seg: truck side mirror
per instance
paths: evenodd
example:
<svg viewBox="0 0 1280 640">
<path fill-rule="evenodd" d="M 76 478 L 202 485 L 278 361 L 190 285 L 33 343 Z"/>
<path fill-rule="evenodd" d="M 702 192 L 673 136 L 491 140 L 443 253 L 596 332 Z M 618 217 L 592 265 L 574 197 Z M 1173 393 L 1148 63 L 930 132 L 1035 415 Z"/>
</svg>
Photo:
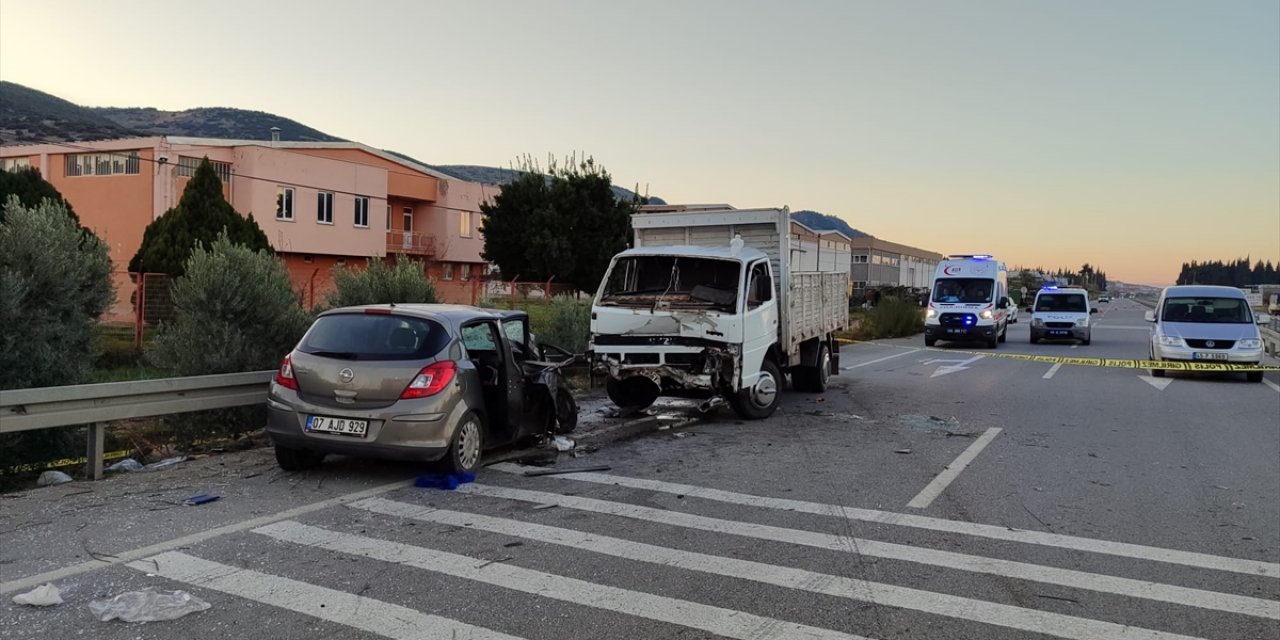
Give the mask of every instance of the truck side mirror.
<svg viewBox="0 0 1280 640">
<path fill-rule="evenodd" d="M 997 309 L 1005 309 L 1009 307 L 1010 301 L 1008 297 L 1001 297 L 997 305 Z"/>
<path fill-rule="evenodd" d="M 1155 322 L 1156 320 L 1154 311 L 1149 310 L 1144 313 L 1145 321 L 1150 322 Z"/>
</svg>

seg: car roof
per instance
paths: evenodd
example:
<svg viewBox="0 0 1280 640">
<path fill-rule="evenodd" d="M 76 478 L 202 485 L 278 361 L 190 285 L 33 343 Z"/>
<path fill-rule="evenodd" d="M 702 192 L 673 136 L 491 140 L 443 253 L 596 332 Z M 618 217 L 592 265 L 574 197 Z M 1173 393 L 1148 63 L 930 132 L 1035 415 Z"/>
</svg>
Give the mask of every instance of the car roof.
<svg viewBox="0 0 1280 640">
<path fill-rule="evenodd" d="M 1063 288 L 1047 289 L 1043 288 L 1038 291 L 1036 295 L 1047 294 L 1069 293 L 1072 294 L 1085 294 L 1087 297 L 1087 290 L 1080 288 L 1072 288 Z"/>
<path fill-rule="evenodd" d="M 528 313 L 518 310 L 490 309 L 464 305 L 428 303 L 406 303 L 402 304 L 383 304 L 343 307 L 326 311 L 323 315 L 343 313 L 362 313 L 369 309 L 390 309 L 396 314 L 404 314 L 433 319 L 449 320 L 453 323 L 463 322 L 479 318 L 496 319 L 507 319 L 527 317 Z"/>
<path fill-rule="evenodd" d="M 1176 285 L 1165 288 L 1163 292 L 1164 297 L 1177 296 L 1200 297 L 1227 297 L 1245 299 L 1244 293 L 1234 287 L 1211 285 Z"/>
</svg>

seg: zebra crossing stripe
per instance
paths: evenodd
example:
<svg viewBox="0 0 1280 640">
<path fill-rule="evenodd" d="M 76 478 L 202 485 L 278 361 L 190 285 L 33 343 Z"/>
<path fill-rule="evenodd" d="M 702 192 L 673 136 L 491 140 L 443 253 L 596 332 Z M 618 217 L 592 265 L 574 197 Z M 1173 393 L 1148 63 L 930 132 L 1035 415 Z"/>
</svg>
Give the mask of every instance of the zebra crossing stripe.
<svg viewBox="0 0 1280 640">
<path fill-rule="evenodd" d="M 596 473 L 578 473 L 558 477 L 558 479 L 638 489 L 746 506 L 797 512 L 881 524 L 910 527 L 993 539 L 1053 547 L 1251 575 L 1280 577 L 1280 564 L 1074 536 L 952 520 L 912 514 L 907 514 L 739 493 L 690 485 Z M 537 468 L 502 462 L 485 468 L 515 474 Z"/>
<path fill-rule="evenodd" d="M 259 528 L 253 532 L 279 540 L 449 575 L 570 603 L 664 622 L 741 640 L 868 640 L 861 636 L 765 617 L 745 612 L 599 584 L 501 563 L 488 563 L 482 559 L 384 540 L 344 533 L 286 520 Z"/>
<path fill-rule="evenodd" d="M 706 531 L 843 552 L 852 552 L 865 556 L 905 561 L 1117 595 L 1280 620 L 1280 602 L 1146 581 L 920 547 L 722 519 L 596 499 L 488 485 L 468 484 L 457 488 L 462 493 L 544 504 L 554 504 L 562 507 Z"/>
<path fill-rule="evenodd" d="M 492 532 L 626 559 L 738 579 L 971 621 L 1075 640 L 1117 637 L 1150 640 L 1185 639 L 1189 636 L 996 603 L 986 601 L 745 560 L 685 551 L 573 530 L 475 514 L 426 507 L 373 497 L 347 506 L 396 517 Z"/>
<path fill-rule="evenodd" d="M 288 610 L 397 640 L 524 640 L 517 637 L 454 620 L 424 613 L 402 606 L 282 577 L 205 560 L 181 552 L 171 551 L 126 564 L 132 569 Z"/>
</svg>

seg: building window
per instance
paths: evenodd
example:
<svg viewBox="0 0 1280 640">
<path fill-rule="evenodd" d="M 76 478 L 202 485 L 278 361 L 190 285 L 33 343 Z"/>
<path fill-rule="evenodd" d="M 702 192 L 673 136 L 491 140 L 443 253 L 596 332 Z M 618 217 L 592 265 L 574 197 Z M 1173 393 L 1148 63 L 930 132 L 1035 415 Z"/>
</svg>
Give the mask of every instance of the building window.
<svg viewBox="0 0 1280 640">
<path fill-rule="evenodd" d="M 333 202 L 334 194 L 330 192 L 319 192 L 317 195 L 317 222 L 323 224 L 333 224 Z"/>
<path fill-rule="evenodd" d="M 178 166 L 178 177 L 193 177 L 196 170 L 202 162 L 202 158 L 197 158 L 180 156 Z M 231 178 L 231 164 L 226 162 L 210 161 L 218 177 L 224 184 L 230 182 Z"/>
<path fill-rule="evenodd" d="M 454 279 L 453 268 L 453 264 L 447 262 L 443 264 L 443 270 L 442 279 L 446 281 L 451 281 Z"/>
<path fill-rule="evenodd" d="M 353 224 L 357 227 L 367 228 L 369 224 L 368 221 L 368 206 L 369 202 L 367 197 L 356 197 L 354 201 L 354 215 Z"/>
<path fill-rule="evenodd" d="M 854 255 L 852 262 L 862 264 L 868 263 L 868 255 Z"/>
<path fill-rule="evenodd" d="M 404 226 L 403 228 L 405 232 L 411 232 L 413 224 L 413 209 L 410 207 L 404 207 L 402 211 Z"/>
<path fill-rule="evenodd" d="M 472 237 L 472 212 L 468 211 L 462 211 L 460 214 L 460 236 L 466 238 Z"/>
<path fill-rule="evenodd" d="M 459 265 L 460 275 L 460 279 L 463 281 L 469 281 L 471 278 L 471 265 L 466 263 Z"/>
<path fill-rule="evenodd" d="M 386 230 L 391 232 L 392 228 L 392 219 L 391 221 L 392 213 L 392 206 L 387 204 L 386 211 Z"/>
<path fill-rule="evenodd" d="M 122 153 L 66 154 L 65 175 L 69 177 L 88 176 L 135 175 L 140 173 L 140 159 L 138 151 L 131 151 Z"/>
<path fill-rule="evenodd" d="M 304 254 L 303 259 L 304 264 L 313 264 L 314 262 L 314 256 L 312 255 L 305 255 Z"/>
<path fill-rule="evenodd" d="M 19 157 L 17 158 L 5 158 L 0 166 L 0 170 L 9 172 L 13 172 L 30 167 L 30 159 L 26 157 Z"/>
<path fill-rule="evenodd" d="M 294 220 L 294 189 L 289 187 L 277 187 L 276 210 L 276 219 L 281 220 Z"/>
</svg>

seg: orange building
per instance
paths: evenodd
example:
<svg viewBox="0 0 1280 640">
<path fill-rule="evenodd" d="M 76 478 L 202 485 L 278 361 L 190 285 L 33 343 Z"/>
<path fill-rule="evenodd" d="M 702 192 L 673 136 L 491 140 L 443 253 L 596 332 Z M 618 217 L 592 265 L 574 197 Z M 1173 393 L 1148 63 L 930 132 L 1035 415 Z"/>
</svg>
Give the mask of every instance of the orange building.
<svg viewBox="0 0 1280 640">
<path fill-rule="evenodd" d="M 411 161 L 358 143 L 258 141 L 159 136 L 102 141 L 0 146 L 0 169 L 35 167 L 68 199 L 83 223 L 107 243 L 115 269 L 122 274 L 113 317 L 130 317 L 130 294 L 120 290 L 129 279 L 123 273 L 139 247 L 145 227 L 177 203 L 186 184 L 203 157 L 209 157 L 223 182 L 224 195 L 241 215 L 252 214 L 286 264 L 305 307 L 315 305 L 332 289 L 332 268 L 403 253 L 426 262 L 428 274 L 436 278 L 443 300 L 472 303 L 470 280 L 484 272 L 479 206 L 497 194 L 499 187 L 458 180 Z"/>
</svg>

